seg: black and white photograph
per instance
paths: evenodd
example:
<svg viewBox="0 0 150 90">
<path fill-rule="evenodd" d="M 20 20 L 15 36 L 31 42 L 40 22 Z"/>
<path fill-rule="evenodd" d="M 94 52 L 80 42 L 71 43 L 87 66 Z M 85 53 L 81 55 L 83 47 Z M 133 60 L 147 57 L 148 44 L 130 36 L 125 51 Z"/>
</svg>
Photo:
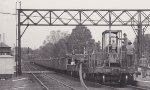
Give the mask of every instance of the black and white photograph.
<svg viewBox="0 0 150 90">
<path fill-rule="evenodd" d="M 150 90 L 150 20 L 150 0 L 0 0 L 0 90 Z"/>
</svg>

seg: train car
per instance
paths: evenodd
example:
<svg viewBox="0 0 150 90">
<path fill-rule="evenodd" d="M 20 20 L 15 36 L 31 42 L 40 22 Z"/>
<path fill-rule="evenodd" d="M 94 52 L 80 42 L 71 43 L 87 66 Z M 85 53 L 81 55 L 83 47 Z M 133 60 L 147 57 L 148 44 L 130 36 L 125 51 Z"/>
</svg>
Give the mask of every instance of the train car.
<svg viewBox="0 0 150 90">
<path fill-rule="evenodd" d="M 40 66 L 43 66 L 45 68 L 52 69 L 49 67 L 52 67 L 52 60 L 50 59 L 37 59 L 39 60 L 34 60 L 30 63 L 36 64 Z"/>
<path fill-rule="evenodd" d="M 138 67 L 139 65 L 138 70 L 139 74 L 142 75 L 143 78 L 147 76 L 148 75 L 149 77 L 150 74 L 149 69 L 150 71 L 149 66 L 149 61 L 148 63 L 149 59 L 148 61 L 149 55 L 149 53 L 148 52 L 144 52 L 142 56 L 139 61 L 139 63 Z"/>
<path fill-rule="evenodd" d="M 12 76 L 15 72 L 15 60 L 13 56 L 9 55 L 0 55 L 0 78 L 3 79 L 7 79 L 12 77 Z"/>
<path fill-rule="evenodd" d="M 125 83 L 132 82 L 133 84 L 134 80 L 134 76 L 133 76 L 136 71 L 135 67 L 127 66 L 123 64 L 126 64 L 122 61 L 127 61 L 126 54 L 125 56 L 126 52 L 125 54 L 123 48 L 124 47 L 122 43 L 122 30 L 107 30 L 102 33 L 102 45 L 103 43 L 102 47 L 104 55 L 104 58 L 103 58 L 105 62 L 103 63 L 103 67 L 99 66 L 101 67 L 96 67 L 96 70 L 95 68 L 96 73 L 100 73 L 100 78 L 102 82 L 112 81 L 112 82 L 116 81 L 114 82 L 119 82 L 124 84 Z M 116 45 L 115 49 L 111 49 L 113 48 L 112 44 L 114 41 Z"/>
<path fill-rule="evenodd" d="M 50 70 L 57 71 L 55 72 L 60 72 L 66 74 L 67 74 L 67 68 L 68 62 L 68 58 L 62 57 L 64 58 L 55 58 L 40 60 L 35 60 L 33 61 L 35 65 L 36 64 L 42 66 Z"/>
</svg>

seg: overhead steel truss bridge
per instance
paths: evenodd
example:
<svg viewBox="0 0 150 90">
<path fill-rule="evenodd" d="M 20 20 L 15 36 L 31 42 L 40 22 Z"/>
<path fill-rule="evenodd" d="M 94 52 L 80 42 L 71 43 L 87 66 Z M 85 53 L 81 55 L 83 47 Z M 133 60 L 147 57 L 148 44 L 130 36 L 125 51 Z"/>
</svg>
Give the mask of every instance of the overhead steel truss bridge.
<svg viewBox="0 0 150 90">
<path fill-rule="evenodd" d="M 141 24 L 143 25 L 141 26 L 147 26 L 149 25 L 150 11 L 149 9 L 142 9 L 138 10 L 134 9 L 129 10 L 121 9 L 83 9 L 45 9 L 18 9 L 18 14 L 20 17 L 19 16 L 20 20 L 21 18 L 20 25 L 24 25 L 41 26 L 74 26 L 78 25 L 93 26 L 134 26 L 132 25 L 137 26 Z"/>
</svg>

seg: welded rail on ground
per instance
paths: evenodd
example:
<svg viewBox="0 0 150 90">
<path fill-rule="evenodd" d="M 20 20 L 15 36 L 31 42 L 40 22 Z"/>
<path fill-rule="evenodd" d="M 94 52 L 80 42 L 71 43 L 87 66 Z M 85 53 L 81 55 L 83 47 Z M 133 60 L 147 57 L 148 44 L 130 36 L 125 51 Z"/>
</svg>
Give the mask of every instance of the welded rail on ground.
<svg viewBox="0 0 150 90">
<path fill-rule="evenodd" d="M 149 90 L 150 88 L 149 89 L 142 87 L 135 86 L 131 85 L 127 85 L 127 87 L 131 88 L 135 88 L 135 90 Z"/>
<path fill-rule="evenodd" d="M 72 90 L 79 90 L 77 89 L 72 87 L 54 78 L 50 76 L 45 74 L 46 73 L 42 73 L 43 76 L 46 77 L 50 78 L 50 79 L 54 80 L 59 83 L 71 89 Z M 38 77 L 37 79 L 37 76 L 33 73 L 32 72 L 30 69 L 32 75 L 40 82 L 40 84 L 48 90 L 49 90 L 47 86 L 45 85 L 44 84 Z M 37 71 L 38 69 L 32 66 L 32 68 L 36 69 Z M 28 66 L 28 68 L 29 68 L 29 67 Z"/>
<path fill-rule="evenodd" d="M 33 73 L 32 72 L 29 67 L 27 67 L 30 72 L 35 78 L 46 90 L 50 90 L 38 77 Z"/>
</svg>

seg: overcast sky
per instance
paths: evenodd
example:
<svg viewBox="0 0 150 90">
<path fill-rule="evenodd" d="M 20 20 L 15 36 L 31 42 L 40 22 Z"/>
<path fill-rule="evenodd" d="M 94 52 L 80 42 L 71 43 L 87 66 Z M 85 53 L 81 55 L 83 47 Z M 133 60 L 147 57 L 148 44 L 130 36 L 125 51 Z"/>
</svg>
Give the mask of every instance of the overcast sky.
<svg viewBox="0 0 150 90">
<path fill-rule="evenodd" d="M 150 9 L 150 0 L 21 0 L 22 4 L 22 8 L 24 9 L 28 8 L 29 9 Z M 49 33 L 49 32 L 53 30 L 68 31 L 69 34 L 74 27 L 64 26 L 66 27 L 29 27 L 22 38 L 22 46 L 30 47 L 33 48 L 38 48 L 41 44 L 42 46 L 43 41 Z M 0 32 L 1 34 L 5 33 L 5 43 L 12 47 L 15 43 L 16 32 L 16 16 L 12 15 L 8 15 L 0 14 Z M 13 13 L 17 12 L 15 11 L 16 3 L 19 0 L 0 0 L 0 12 Z M 97 41 L 100 40 L 101 42 L 101 32 L 109 28 L 107 27 L 96 27 L 92 26 L 94 27 L 87 27 L 91 30 L 93 38 Z M 122 31 L 128 33 L 128 36 L 131 41 L 133 41 L 135 37 L 135 36 L 131 27 L 114 27 L 111 29 L 117 29 L 124 30 Z M 146 34 L 150 32 L 150 28 L 147 28 Z"/>
</svg>

